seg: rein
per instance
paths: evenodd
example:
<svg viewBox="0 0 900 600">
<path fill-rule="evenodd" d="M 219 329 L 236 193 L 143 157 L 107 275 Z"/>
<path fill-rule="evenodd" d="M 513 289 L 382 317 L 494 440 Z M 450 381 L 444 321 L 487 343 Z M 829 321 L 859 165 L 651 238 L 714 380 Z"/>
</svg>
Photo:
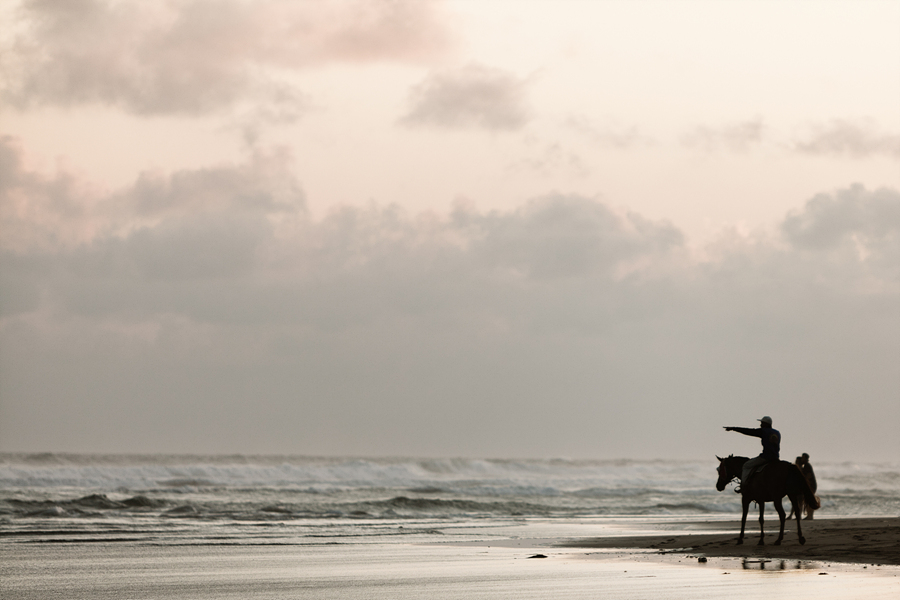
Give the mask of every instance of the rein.
<svg viewBox="0 0 900 600">
<path fill-rule="evenodd" d="M 722 459 L 720 463 L 719 469 L 725 469 L 725 475 L 731 474 L 726 464 L 727 459 Z M 728 484 L 736 481 L 740 484 L 740 471 L 736 474 L 732 474 L 731 478 L 729 479 Z"/>
</svg>

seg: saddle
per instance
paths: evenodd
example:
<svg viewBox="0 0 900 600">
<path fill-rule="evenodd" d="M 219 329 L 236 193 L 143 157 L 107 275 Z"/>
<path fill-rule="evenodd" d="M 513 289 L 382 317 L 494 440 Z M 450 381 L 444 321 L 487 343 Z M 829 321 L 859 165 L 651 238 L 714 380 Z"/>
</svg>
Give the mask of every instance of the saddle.
<svg viewBox="0 0 900 600">
<path fill-rule="evenodd" d="M 759 465 L 755 466 L 748 472 L 747 479 L 748 482 L 755 474 L 761 472 L 773 462 L 778 462 L 773 460 L 768 460 L 768 461 Z"/>
<path fill-rule="evenodd" d="M 749 484 L 750 481 L 753 477 L 756 474 L 763 471 L 767 467 L 774 462 L 779 462 L 776 460 L 769 460 L 759 465 L 753 466 L 748 473 L 745 481 L 741 482 L 739 486 L 734 489 L 735 493 L 741 493 L 743 487 Z"/>
</svg>

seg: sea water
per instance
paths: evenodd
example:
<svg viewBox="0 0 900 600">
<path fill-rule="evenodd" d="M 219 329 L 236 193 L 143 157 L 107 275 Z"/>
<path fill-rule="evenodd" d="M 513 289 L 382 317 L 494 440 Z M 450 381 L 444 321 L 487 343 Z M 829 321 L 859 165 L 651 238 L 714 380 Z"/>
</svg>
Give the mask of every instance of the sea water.
<svg viewBox="0 0 900 600">
<path fill-rule="evenodd" d="M 732 519 L 740 513 L 739 496 L 729 487 L 724 493 L 715 491 L 717 461 L 663 460 L 541 460 L 369 458 L 325 458 L 286 456 L 213 456 L 0 454 L 0 544 L 24 541 L 125 540 L 158 544 L 278 544 L 367 543 L 464 538 L 507 535 L 518 523 L 541 522 L 550 535 L 592 535 L 583 524 L 602 524 L 605 519 Z M 823 516 L 900 516 L 900 464 L 818 463 L 816 469 Z"/>
</svg>

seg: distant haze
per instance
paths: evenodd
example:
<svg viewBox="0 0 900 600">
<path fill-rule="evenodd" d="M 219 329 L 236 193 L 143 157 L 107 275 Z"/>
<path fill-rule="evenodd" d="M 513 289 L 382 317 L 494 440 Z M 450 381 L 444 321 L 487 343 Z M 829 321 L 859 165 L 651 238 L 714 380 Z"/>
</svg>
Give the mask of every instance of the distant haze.
<svg viewBox="0 0 900 600">
<path fill-rule="evenodd" d="M 11 2 L 0 14 L 0 451 L 123 452 L 606 458 L 677 458 L 758 453 L 759 441 L 722 430 L 770 415 L 783 436 L 782 458 L 809 452 L 813 460 L 897 460 L 900 449 L 900 156 L 900 4 L 893 2 L 504 2 L 191 0 L 164 2 Z"/>
</svg>

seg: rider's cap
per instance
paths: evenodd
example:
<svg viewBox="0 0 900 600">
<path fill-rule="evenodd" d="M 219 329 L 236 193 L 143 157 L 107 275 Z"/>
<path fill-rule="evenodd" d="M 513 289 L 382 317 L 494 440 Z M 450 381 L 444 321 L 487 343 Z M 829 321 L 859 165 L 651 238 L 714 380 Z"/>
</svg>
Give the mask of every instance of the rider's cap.
<svg viewBox="0 0 900 600">
<path fill-rule="evenodd" d="M 765 416 L 757 421 L 764 423 L 770 426 L 772 425 L 772 418 L 768 416 Z"/>
</svg>

